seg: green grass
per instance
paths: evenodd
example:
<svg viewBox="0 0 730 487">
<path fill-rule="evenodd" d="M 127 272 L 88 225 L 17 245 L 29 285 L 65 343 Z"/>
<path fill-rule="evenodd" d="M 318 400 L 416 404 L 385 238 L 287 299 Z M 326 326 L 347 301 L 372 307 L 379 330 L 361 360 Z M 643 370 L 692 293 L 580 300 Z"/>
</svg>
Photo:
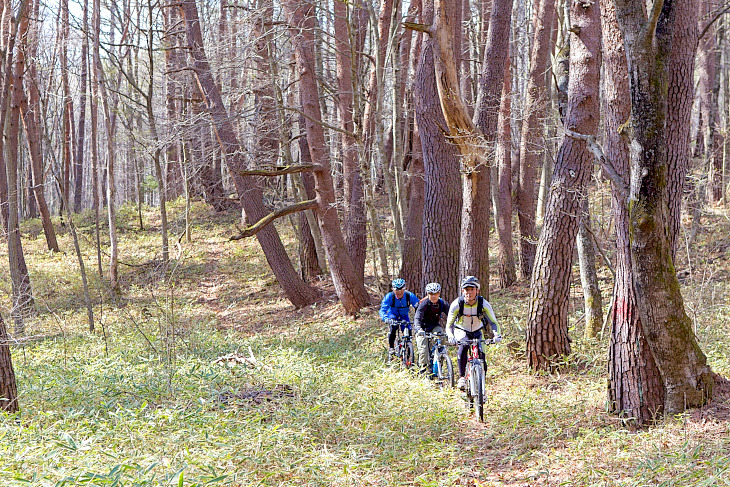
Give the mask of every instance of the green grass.
<svg viewBox="0 0 730 487">
<path fill-rule="evenodd" d="M 66 254 L 52 255 L 45 251 L 43 237 L 30 238 L 36 221 L 24 226 L 24 245 L 37 300 L 38 316 L 28 321 L 28 339 L 12 347 L 22 412 L 0 417 L 0 485 L 63 486 L 247 486 L 251 485 L 392 486 L 502 485 L 513 486 L 697 486 L 730 484 L 730 407 L 723 396 L 702 410 L 665 420 L 655 427 L 635 432 L 623 427 L 617 418 L 606 413 L 606 340 L 582 340 L 578 304 L 571 312 L 573 351 L 560 375 L 531 374 L 506 346 L 489 347 L 487 380 L 489 393 L 485 424 L 479 424 L 467 412 L 459 392 L 438 390 L 429 380 L 383 364 L 384 331 L 373 307 L 356 319 L 343 316 L 339 305 L 329 302 L 297 311 L 284 299 L 254 240 L 227 243 L 226 236 L 236 233 L 231 216 L 209 214 L 198 205 L 194 241 L 176 258 L 173 279 L 166 282 L 150 262 L 159 257 L 152 210 L 146 209 L 147 231 L 134 230 L 136 212 L 122 212 L 127 230 L 120 235 L 120 259 L 134 265 L 121 267 L 126 303 L 117 307 L 109 299 L 102 280 L 96 274 L 89 216 L 80 217 L 98 331 L 88 332 L 80 281 L 69 235 L 58 236 Z M 724 325 L 729 313 L 726 281 L 704 277 L 684 290 L 701 342 L 715 371 L 728 373 L 730 343 Z M 520 289 L 493 293 L 492 303 L 506 331 L 506 341 L 518 340 L 525 310 L 525 291 Z M 10 302 L 7 267 L 0 267 L 0 295 L 6 307 Z M 215 360 L 230 354 L 255 359 L 255 365 Z M 13 329 L 7 311 L 2 309 L 8 328 Z M 3 245 L 0 259 L 8 259 Z"/>
</svg>

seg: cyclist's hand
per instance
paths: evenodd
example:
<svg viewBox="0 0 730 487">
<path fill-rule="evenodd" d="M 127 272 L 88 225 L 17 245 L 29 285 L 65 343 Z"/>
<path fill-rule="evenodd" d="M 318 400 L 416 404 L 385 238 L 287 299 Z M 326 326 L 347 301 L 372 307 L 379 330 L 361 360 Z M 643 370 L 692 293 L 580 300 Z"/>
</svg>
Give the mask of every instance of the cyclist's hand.
<svg viewBox="0 0 730 487">
<path fill-rule="evenodd" d="M 448 338 L 449 344 L 454 345 L 458 344 L 457 343 L 457 341 L 455 337 L 453 336 L 449 336 Z"/>
<path fill-rule="evenodd" d="M 492 342 L 496 344 L 496 343 L 500 343 L 502 340 L 502 339 L 501 335 L 498 334 L 493 337 Z"/>
</svg>

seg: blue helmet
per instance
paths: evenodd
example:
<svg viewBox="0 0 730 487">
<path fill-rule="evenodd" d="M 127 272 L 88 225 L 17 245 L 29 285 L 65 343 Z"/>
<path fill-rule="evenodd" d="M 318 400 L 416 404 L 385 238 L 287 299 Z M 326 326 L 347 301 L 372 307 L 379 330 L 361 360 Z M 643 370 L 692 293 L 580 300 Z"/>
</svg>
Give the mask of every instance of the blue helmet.
<svg viewBox="0 0 730 487">
<path fill-rule="evenodd" d="M 397 278 L 393 280 L 392 279 L 391 285 L 393 289 L 401 289 L 405 288 L 406 284 L 405 280 L 401 278 Z"/>
<path fill-rule="evenodd" d="M 432 282 L 432 283 L 427 284 L 425 290 L 427 294 L 432 294 L 439 293 L 441 290 L 441 286 L 440 284 L 436 282 Z"/>
</svg>

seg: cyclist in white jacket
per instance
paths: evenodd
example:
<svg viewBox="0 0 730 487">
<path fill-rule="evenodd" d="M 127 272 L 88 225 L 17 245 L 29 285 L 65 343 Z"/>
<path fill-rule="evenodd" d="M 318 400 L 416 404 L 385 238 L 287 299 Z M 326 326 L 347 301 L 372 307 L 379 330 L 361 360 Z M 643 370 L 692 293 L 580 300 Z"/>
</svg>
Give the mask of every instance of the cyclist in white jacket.
<svg viewBox="0 0 730 487">
<path fill-rule="evenodd" d="M 489 302 L 483 297 L 479 295 L 480 285 L 479 280 L 473 276 L 467 276 L 462 282 L 461 286 L 463 295 L 452 302 L 450 307 L 446 325 L 446 331 L 450 343 L 455 344 L 467 338 L 471 339 L 483 337 L 482 330 L 487 322 L 490 326 L 485 335 L 491 334 L 496 342 L 501 341 L 500 329 L 494 312 Z M 465 387 L 465 376 L 467 360 L 468 347 L 460 345 L 458 350 L 459 366 L 459 379 L 457 385 L 461 390 Z M 480 350 L 481 357 L 484 351 Z"/>
</svg>

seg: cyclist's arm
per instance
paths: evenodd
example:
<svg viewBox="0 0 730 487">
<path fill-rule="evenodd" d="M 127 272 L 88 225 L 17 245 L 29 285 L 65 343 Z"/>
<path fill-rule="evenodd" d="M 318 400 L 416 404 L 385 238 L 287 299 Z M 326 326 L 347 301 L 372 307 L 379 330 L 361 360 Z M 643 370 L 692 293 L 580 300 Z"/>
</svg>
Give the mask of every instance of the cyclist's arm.
<svg viewBox="0 0 730 487">
<path fill-rule="evenodd" d="M 422 330 L 422 326 L 423 318 L 428 304 L 425 299 L 424 302 L 419 302 L 418 307 L 417 305 L 416 312 L 414 318 L 414 332 L 418 332 Z"/>
<path fill-rule="evenodd" d="M 498 323 L 495 314 L 491 305 L 488 301 L 484 300 L 484 312 L 488 322 L 493 332 L 494 336 L 501 336 L 501 328 Z"/>
<path fill-rule="evenodd" d="M 393 293 L 387 293 L 384 297 L 381 303 L 379 314 L 382 321 L 387 322 L 390 318 L 391 320 L 390 313 L 391 308 L 389 303 L 392 301 L 391 294 Z"/>
<path fill-rule="evenodd" d="M 420 301 L 417 295 L 414 294 L 416 293 L 410 293 L 409 300 L 410 298 L 410 305 L 411 305 L 417 310 L 420 303 Z"/>
</svg>

